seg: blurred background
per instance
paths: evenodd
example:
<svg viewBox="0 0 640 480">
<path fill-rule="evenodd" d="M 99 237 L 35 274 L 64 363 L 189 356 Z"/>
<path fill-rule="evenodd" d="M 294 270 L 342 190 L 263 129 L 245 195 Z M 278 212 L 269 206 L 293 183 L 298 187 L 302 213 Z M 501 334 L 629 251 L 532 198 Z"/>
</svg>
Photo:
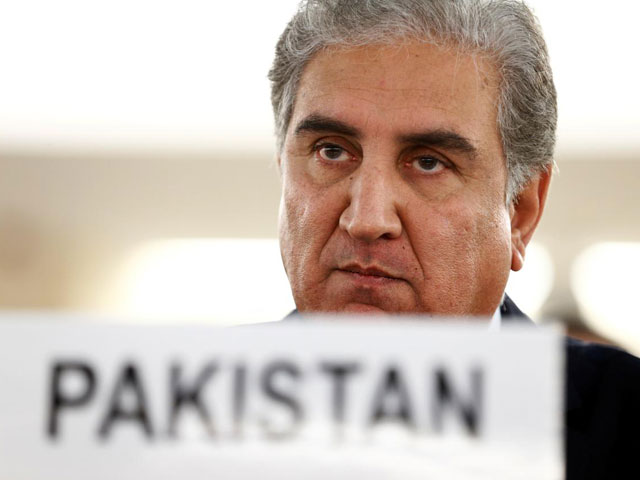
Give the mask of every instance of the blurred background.
<svg viewBox="0 0 640 480">
<path fill-rule="evenodd" d="M 267 74 L 277 38 L 296 8 L 296 0 L 229 2 L 186 0 L 58 0 L 0 1 L 0 302 L 0 310 L 72 313 L 139 322 L 206 322 L 220 324 L 279 319 L 294 307 L 275 241 L 279 190 Z M 574 335 L 617 343 L 640 354 L 640 315 L 635 304 L 640 270 L 640 113 L 637 20 L 640 9 L 634 2 L 616 2 L 603 9 L 601 2 L 539 0 L 529 2 L 538 14 L 549 45 L 559 96 L 560 119 L 556 160 L 558 165 L 546 211 L 522 272 L 512 275 L 507 291 L 527 313 L 539 321 L 565 322 Z"/>
</svg>

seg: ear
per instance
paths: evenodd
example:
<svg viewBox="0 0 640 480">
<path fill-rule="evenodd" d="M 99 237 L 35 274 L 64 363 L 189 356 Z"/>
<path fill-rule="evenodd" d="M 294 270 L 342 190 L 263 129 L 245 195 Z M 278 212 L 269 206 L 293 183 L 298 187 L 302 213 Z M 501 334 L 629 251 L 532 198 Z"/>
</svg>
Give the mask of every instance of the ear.
<svg viewBox="0 0 640 480">
<path fill-rule="evenodd" d="M 525 250 L 541 218 L 545 205 L 551 177 L 551 169 L 548 169 L 532 179 L 519 194 L 512 205 L 510 210 L 511 222 L 511 245 L 512 255 L 511 270 L 516 271 L 521 269 L 524 262 Z"/>
</svg>

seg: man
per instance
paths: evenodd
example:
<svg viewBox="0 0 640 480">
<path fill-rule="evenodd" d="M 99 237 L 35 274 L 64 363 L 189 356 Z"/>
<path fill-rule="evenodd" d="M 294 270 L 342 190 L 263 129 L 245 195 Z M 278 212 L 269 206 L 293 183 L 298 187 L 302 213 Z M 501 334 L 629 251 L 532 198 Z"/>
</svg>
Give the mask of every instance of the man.
<svg viewBox="0 0 640 480">
<path fill-rule="evenodd" d="M 506 318 L 523 315 L 503 293 L 510 271 L 522 268 L 526 249 L 544 210 L 552 170 L 557 112 L 555 90 L 545 44 L 535 17 L 522 2 L 473 0 L 319 0 L 304 2 L 280 38 L 270 76 L 283 187 L 279 223 L 281 252 L 299 312 L 410 313 Z M 632 464 L 640 418 L 632 399 L 640 399 L 639 361 L 621 351 L 569 342 L 566 426 L 568 478 L 619 478 Z"/>
</svg>

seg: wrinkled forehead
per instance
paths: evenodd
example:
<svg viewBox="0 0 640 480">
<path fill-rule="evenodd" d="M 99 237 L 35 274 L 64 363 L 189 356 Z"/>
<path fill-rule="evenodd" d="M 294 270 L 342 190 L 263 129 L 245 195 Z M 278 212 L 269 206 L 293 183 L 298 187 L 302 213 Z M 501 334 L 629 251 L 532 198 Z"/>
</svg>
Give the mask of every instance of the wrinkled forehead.
<svg viewBox="0 0 640 480">
<path fill-rule="evenodd" d="M 351 85 L 355 88 L 362 85 L 379 89 L 382 94 L 385 90 L 426 91 L 435 87 L 448 86 L 452 93 L 466 92 L 469 96 L 484 92 L 495 95 L 499 85 L 499 78 L 495 65 L 487 56 L 468 52 L 455 46 L 445 45 L 441 46 L 414 41 L 397 44 L 376 44 L 352 47 L 343 45 L 329 46 L 316 53 L 305 66 L 302 75 L 300 85 L 316 81 L 308 87 L 314 88 L 321 82 L 326 85 L 341 81 L 347 84 L 355 78 L 361 83 Z"/>
<path fill-rule="evenodd" d="M 451 46 L 439 46 L 418 42 L 406 42 L 401 44 L 350 47 L 339 45 L 328 47 L 319 52 L 308 62 L 301 77 L 289 127 L 289 132 L 303 116 L 315 113 L 347 119 L 358 116 L 354 121 L 381 121 L 409 127 L 421 126 L 425 123 L 442 122 L 447 124 L 441 126 L 471 129 L 469 135 L 497 134 L 497 102 L 499 90 L 499 76 L 493 62 L 484 56 L 468 53 Z"/>
</svg>

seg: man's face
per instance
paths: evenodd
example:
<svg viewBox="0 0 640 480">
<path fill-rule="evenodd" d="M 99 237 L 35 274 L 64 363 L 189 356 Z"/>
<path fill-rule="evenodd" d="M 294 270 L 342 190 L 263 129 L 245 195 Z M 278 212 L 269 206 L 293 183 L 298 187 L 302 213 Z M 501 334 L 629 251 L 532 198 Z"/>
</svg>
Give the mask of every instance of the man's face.
<svg viewBox="0 0 640 480">
<path fill-rule="evenodd" d="M 491 315 L 500 302 L 511 264 L 510 213 L 505 201 L 507 173 L 496 120 L 497 112 L 498 78 L 494 66 L 485 59 L 425 44 L 409 43 L 402 46 L 332 47 L 316 55 L 304 70 L 280 160 L 283 187 L 279 225 L 281 253 L 299 311 L 404 312 L 462 315 Z"/>
</svg>

